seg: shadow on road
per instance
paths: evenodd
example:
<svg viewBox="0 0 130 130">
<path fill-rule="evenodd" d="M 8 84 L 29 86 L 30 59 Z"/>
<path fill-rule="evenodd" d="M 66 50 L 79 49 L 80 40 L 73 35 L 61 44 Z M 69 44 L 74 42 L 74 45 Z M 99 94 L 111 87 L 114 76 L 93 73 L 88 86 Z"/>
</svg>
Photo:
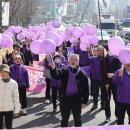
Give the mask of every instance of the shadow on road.
<svg viewBox="0 0 130 130">
<path fill-rule="evenodd" d="M 44 104 L 44 102 L 45 98 L 41 97 L 28 97 L 28 110 L 27 108 L 28 115 L 27 115 L 28 117 L 25 117 L 25 119 L 26 121 L 26 118 L 30 118 L 28 119 L 30 120 L 21 125 L 15 128 L 16 129 L 34 128 L 45 127 L 51 128 L 55 128 L 60 127 L 60 116 L 61 116 L 59 111 L 56 113 L 52 113 L 51 109 L 51 105 L 50 104 L 48 105 Z M 96 120 L 96 115 L 100 113 L 101 111 L 102 110 L 98 109 L 94 111 L 89 110 L 85 110 L 84 113 L 83 115 L 82 113 L 82 123 L 86 125 L 90 123 L 92 120 Z M 69 127 L 74 126 L 74 122 L 72 118 L 69 122 Z M 92 98 L 90 101 L 89 99 L 88 106 L 86 107 L 90 108 L 92 106 L 90 106 L 92 102 Z M 99 124 L 99 126 L 106 125 L 106 122 L 103 122 Z M 110 126 L 111 125 L 113 125 L 117 123 L 115 122 L 111 122 Z"/>
</svg>

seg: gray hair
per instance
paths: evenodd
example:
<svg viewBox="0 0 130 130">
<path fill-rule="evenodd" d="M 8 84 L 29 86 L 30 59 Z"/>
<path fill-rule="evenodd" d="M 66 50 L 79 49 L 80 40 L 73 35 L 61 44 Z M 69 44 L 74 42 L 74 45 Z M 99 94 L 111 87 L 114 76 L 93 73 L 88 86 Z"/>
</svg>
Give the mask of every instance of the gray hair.
<svg viewBox="0 0 130 130">
<path fill-rule="evenodd" d="M 71 54 L 69 57 L 69 61 L 72 57 L 75 57 L 78 61 L 79 63 L 79 55 L 75 54 Z"/>
</svg>

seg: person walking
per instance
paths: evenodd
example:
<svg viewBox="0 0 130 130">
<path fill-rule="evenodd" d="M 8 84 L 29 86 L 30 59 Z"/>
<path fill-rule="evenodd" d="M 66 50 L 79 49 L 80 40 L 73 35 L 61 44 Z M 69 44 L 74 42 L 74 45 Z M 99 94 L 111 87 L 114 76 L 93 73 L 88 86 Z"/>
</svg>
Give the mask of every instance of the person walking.
<svg viewBox="0 0 130 130">
<path fill-rule="evenodd" d="M 112 79 L 114 75 L 115 72 L 121 68 L 121 64 L 118 58 L 109 54 L 111 53 L 109 51 L 105 59 L 105 64 L 107 71 L 107 73 L 108 81 L 109 85 L 107 93 L 108 92 L 107 96 L 108 94 L 108 98 L 105 104 L 105 109 L 106 113 L 111 113 L 110 100 L 111 102 L 111 95 L 113 95 L 113 97 L 115 105 L 115 116 L 117 121 L 117 104 L 116 106 L 117 102 L 116 100 L 117 96 L 117 87 L 114 83 L 113 85 Z M 108 118 L 107 117 L 106 122 L 110 122 L 110 118 Z"/>
<path fill-rule="evenodd" d="M 0 67 L 0 77 L 1 75 L 0 82 L 0 129 L 3 129 L 3 119 L 5 119 L 5 125 L 7 129 L 12 129 L 13 116 L 17 117 L 20 111 L 20 104 L 19 99 L 18 86 L 16 82 L 15 80 L 14 82 L 14 80 L 10 78 L 9 73 L 10 75 L 10 70 L 8 65 L 4 64 L 3 63 Z"/>
<path fill-rule="evenodd" d="M 22 58 L 23 65 L 25 63 L 25 59 L 24 56 L 20 51 L 21 48 L 19 44 L 14 44 L 13 47 L 14 51 L 18 52 L 18 53 Z"/>
<path fill-rule="evenodd" d="M 16 55 L 18 55 L 18 52 L 17 51 L 13 51 L 11 55 L 11 57 L 8 61 L 7 63 L 9 66 L 14 64 L 14 60 Z"/>
<path fill-rule="evenodd" d="M 61 117 L 62 115 L 61 127 L 68 127 L 68 122 L 70 115 L 71 111 L 72 111 L 74 119 L 74 123 L 75 127 L 80 127 L 82 126 L 81 115 L 81 108 L 85 108 L 87 104 L 89 96 L 88 81 L 87 76 L 84 71 L 81 70 L 79 66 L 79 56 L 75 54 L 71 54 L 69 58 L 69 65 L 66 67 L 62 69 L 57 70 L 56 67 L 55 63 L 52 63 L 51 66 L 51 74 L 52 78 L 59 80 L 61 80 L 61 92 L 60 103 Z"/>
<path fill-rule="evenodd" d="M 97 51 L 98 55 L 95 57 L 90 57 L 89 60 L 91 68 L 91 75 L 93 94 L 93 107 L 91 109 L 92 111 L 97 109 L 98 105 L 99 87 L 101 91 L 101 109 L 104 110 L 105 108 L 105 99 L 107 98 L 106 95 L 106 86 L 108 86 L 108 82 L 107 71 L 105 64 L 106 64 L 105 61 L 105 52 L 104 47 L 100 46 L 98 46 Z M 110 112 L 109 115 L 110 117 Z"/>
<path fill-rule="evenodd" d="M 117 123 L 118 125 L 122 125 L 124 124 L 125 114 L 127 112 L 129 123 L 130 125 L 130 63 L 126 63 L 128 64 L 124 64 L 124 68 L 117 71 L 115 74 L 113 78 L 113 82 L 117 87 Z"/>
<path fill-rule="evenodd" d="M 27 98 L 26 91 L 28 90 L 29 86 L 29 77 L 27 69 L 22 65 L 22 57 L 20 55 L 16 55 L 15 58 L 14 63 L 15 61 L 15 64 L 11 66 L 10 65 L 11 78 L 15 80 L 18 84 L 18 88 L 20 97 L 20 100 L 22 108 L 22 113 L 23 115 L 27 115 L 27 110 L 26 112 L 27 104 Z"/>
<path fill-rule="evenodd" d="M 52 96 L 53 110 L 54 114 L 57 110 L 57 100 L 56 102 L 57 99 L 58 93 L 60 98 L 61 92 L 61 80 L 57 80 L 53 78 L 51 78 L 51 84 L 52 92 Z M 55 55 L 53 59 L 56 66 L 56 69 L 60 69 L 66 66 L 60 62 L 62 62 L 61 57 L 62 56 L 57 55 L 56 56 Z"/>
</svg>

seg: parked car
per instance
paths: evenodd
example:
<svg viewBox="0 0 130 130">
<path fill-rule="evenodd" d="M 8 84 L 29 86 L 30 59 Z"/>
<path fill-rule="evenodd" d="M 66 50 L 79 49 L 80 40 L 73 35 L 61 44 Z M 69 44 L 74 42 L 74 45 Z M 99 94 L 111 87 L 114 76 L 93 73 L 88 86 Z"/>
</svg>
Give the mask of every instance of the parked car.
<svg viewBox="0 0 130 130">
<path fill-rule="evenodd" d="M 126 44 L 130 42 L 130 32 L 126 32 L 123 37 L 123 41 L 124 40 Z"/>
</svg>

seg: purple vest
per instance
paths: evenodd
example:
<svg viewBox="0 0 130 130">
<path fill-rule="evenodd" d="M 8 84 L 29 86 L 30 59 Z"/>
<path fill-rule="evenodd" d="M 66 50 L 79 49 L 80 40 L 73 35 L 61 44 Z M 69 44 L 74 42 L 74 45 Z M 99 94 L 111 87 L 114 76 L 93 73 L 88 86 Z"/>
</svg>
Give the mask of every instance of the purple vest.
<svg viewBox="0 0 130 130">
<path fill-rule="evenodd" d="M 114 75 L 116 75 L 114 79 L 113 80 L 114 84 L 118 85 L 117 86 L 117 102 L 126 103 L 130 104 L 130 75 L 127 74 L 126 70 L 124 70 L 124 73 L 122 77 L 120 77 L 118 76 L 118 72 L 116 72 L 116 74 Z"/>
</svg>

